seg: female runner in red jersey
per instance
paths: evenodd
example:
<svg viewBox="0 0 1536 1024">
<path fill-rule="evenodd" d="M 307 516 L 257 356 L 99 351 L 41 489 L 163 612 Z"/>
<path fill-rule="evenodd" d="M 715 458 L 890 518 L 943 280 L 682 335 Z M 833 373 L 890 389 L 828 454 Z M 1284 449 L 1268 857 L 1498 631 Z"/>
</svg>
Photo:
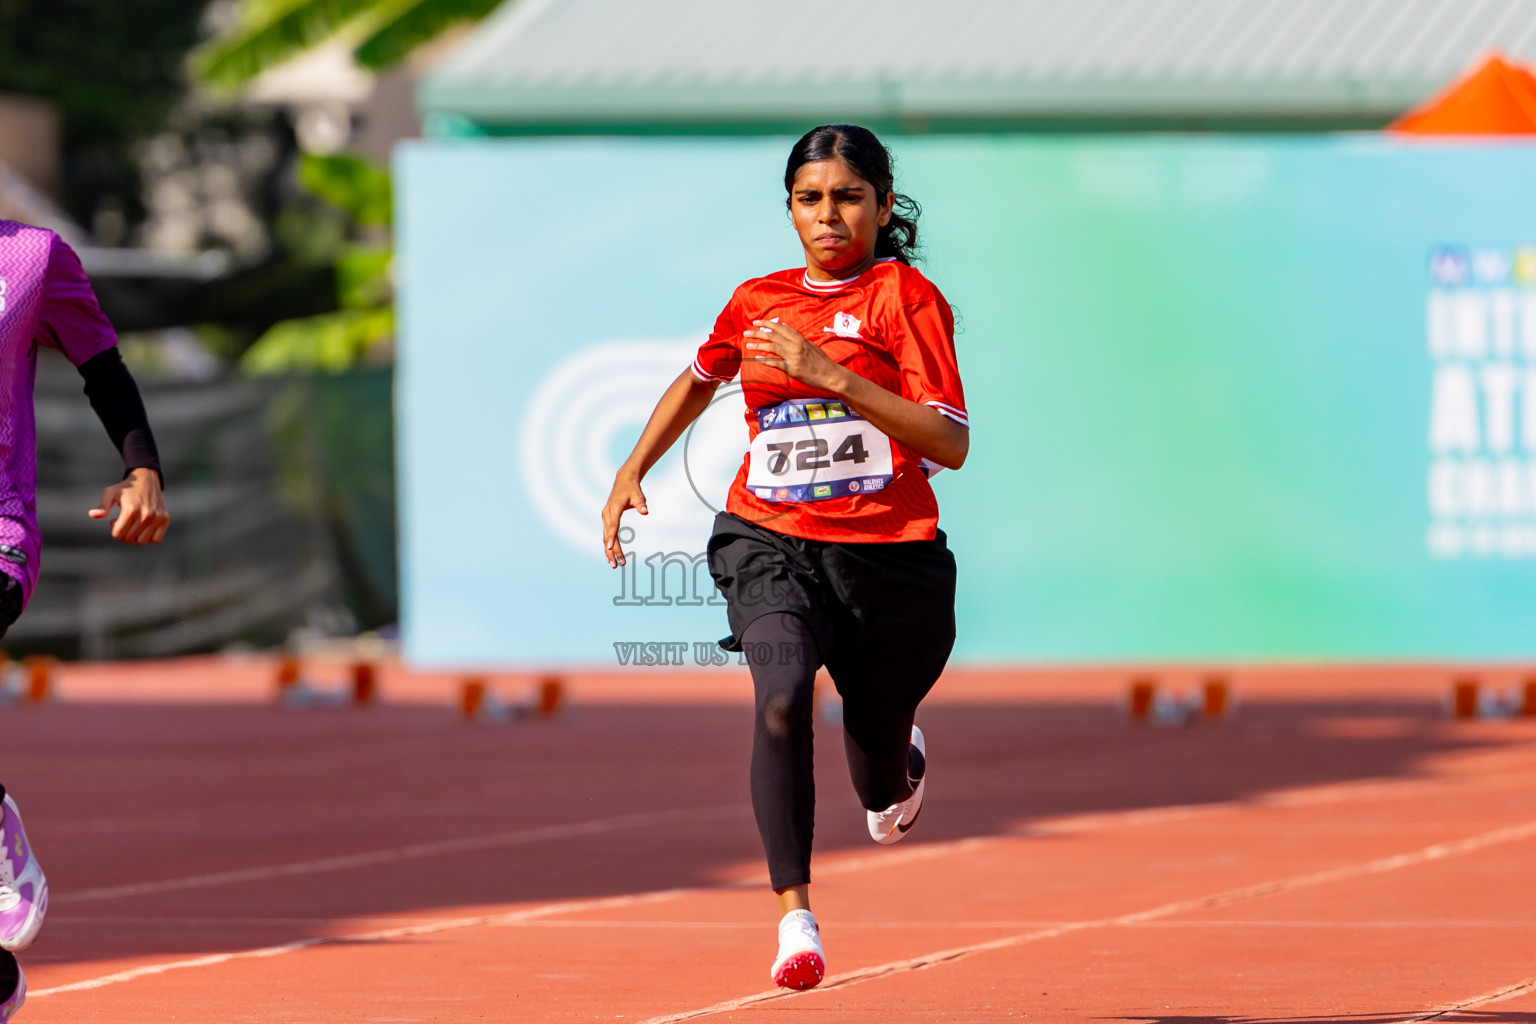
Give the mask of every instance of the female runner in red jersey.
<svg viewBox="0 0 1536 1024">
<path fill-rule="evenodd" d="M 610 567 L 625 563 L 617 538 L 622 513 L 631 508 L 648 514 L 640 480 L 709 404 L 718 386 L 740 375 L 751 445 L 708 542 L 709 569 L 726 600 L 732 635 L 721 646 L 747 653 L 757 700 L 750 792 L 781 914 L 773 980 L 783 988 L 813 988 L 826 974 L 824 955 L 808 896 L 814 811 L 812 695 L 816 670 L 825 664 L 842 698 L 845 747 L 850 773 L 876 843 L 902 839 L 922 808 L 926 772 L 925 742 L 913 719 L 917 706 L 939 677 L 954 642 L 955 563 L 946 545 L 928 475 L 940 467 L 960 468 L 968 453 L 968 421 L 953 346 L 953 317 L 944 297 L 909 261 L 916 244 L 917 204 L 895 192 L 889 153 L 870 131 L 850 124 L 817 127 L 794 144 L 785 173 L 788 206 L 805 253 L 805 265 L 752 280 L 738 287 L 694 361 L 665 392 L 615 481 L 603 513 L 604 547 Z"/>
</svg>

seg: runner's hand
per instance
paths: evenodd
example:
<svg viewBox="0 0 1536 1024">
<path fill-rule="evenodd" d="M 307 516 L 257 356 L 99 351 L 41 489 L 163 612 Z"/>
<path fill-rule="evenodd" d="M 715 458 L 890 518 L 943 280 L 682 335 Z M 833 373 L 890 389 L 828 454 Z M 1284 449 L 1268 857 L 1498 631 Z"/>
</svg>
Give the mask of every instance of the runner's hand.
<svg viewBox="0 0 1536 1024">
<path fill-rule="evenodd" d="M 743 333 L 745 350 L 758 353 L 750 358 L 782 370 L 792 378 L 812 389 L 835 395 L 841 393 L 840 388 L 847 371 L 796 330 L 778 322 L 759 320 L 753 322 L 755 329 Z"/>
<path fill-rule="evenodd" d="M 624 511 L 634 507 L 642 515 L 648 515 L 646 500 L 638 481 L 621 477 L 616 480 L 602 513 L 604 549 L 605 555 L 611 568 L 626 564 L 625 557 L 618 539 L 621 517 Z"/>
<path fill-rule="evenodd" d="M 142 545 L 160 542 L 165 535 L 170 521 L 158 474 L 152 469 L 138 468 L 131 471 L 127 479 L 104 489 L 99 507 L 89 510 L 88 515 L 95 519 L 108 519 L 114 505 L 122 510 L 111 526 L 111 536 L 125 543 Z"/>
</svg>

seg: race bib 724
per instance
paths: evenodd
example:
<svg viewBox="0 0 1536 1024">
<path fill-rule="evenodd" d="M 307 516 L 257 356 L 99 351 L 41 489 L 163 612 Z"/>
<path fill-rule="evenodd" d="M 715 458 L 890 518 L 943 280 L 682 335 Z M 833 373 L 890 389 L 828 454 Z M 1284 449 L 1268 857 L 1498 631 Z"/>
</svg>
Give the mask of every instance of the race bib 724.
<svg viewBox="0 0 1536 1024">
<path fill-rule="evenodd" d="M 747 486 L 759 499 L 771 501 L 815 501 L 882 490 L 894 479 L 890 439 L 840 401 L 825 399 L 796 399 L 754 410 L 760 428 L 751 445 Z"/>
</svg>

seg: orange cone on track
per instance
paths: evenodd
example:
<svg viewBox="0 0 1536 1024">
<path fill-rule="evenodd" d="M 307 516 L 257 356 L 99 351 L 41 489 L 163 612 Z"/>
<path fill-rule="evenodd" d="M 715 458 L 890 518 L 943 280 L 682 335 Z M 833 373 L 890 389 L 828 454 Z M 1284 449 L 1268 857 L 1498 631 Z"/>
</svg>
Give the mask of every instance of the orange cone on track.
<svg viewBox="0 0 1536 1024">
<path fill-rule="evenodd" d="M 1208 718 L 1220 718 L 1225 716 L 1230 709 L 1231 704 L 1229 683 L 1224 676 L 1210 676 L 1203 682 L 1201 713 Z"/>
<path fill-rule="evenodd" d="M 1150 720 L 1154 707 L 1156 695 L 1156 681 L 1149 677 L 1132 679 L 1128 707 L 1129 716 L 1135 721 L 1146 722 Z"/>
<path fill-rule="evenodd" d="M 55 659 L 46 655 L 34 655 L 26 658 L 27 682 L 26 699 L 28 703 L 39 704 L 48 700 L 51 695 L 51 683 L 52 667 Z"/>
<path fill-rule="evenodd" d="M 276 679 L 277 698 L 281 700 L 300 683 L 300 664 L 297 658 L 284 658 L 279 664 Z"/>
<path fill-rule="evenodd" d="M 552 717 L 560 713 L 563 707 L 564 699 L 563 680 L 558 676 L 544 676 L 539 682 L 536 710 L 537 714 L 542 717 Z"/>
<path fill-rule="evenodd" d="M 472 720 L 479 716 L 485 704 L 487 689 L 485 679 L 473 677 L 463 681 L 460 697 L 459 710 L 461 717 Z"/>
<path fill-rule="evenodd" d="M 359 707 L 372 705 L 377 700 L 377 685 L 375 668 L 373 664 L 366 662 L 357 662 L 352 667 L 352 704 Z"/>
<path fill-rule="evenodd" d="M 1454 684 L 1452 698 L 1452 715 L 1459 719 L 1467 719 L 1476 718 L 1479 713 L 1479 685 L 1476 679 L 1468 677 L 1457 680 Z"/>
</svg>

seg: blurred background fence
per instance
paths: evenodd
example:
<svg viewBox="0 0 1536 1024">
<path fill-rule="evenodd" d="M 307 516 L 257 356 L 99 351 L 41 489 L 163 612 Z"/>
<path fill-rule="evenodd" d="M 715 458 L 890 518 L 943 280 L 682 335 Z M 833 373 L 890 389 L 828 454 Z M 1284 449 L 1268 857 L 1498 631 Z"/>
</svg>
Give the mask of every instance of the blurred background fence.
<svg viewBox="0 0 1536 1024">
<path fill-rule="evenodd" d="M 370 368 L 339 374 L 175 382 L 146 375 L 140 382 L 158 435 L 175 521 L 163 544 L 152 549 L 128 548 L 110 540 L 101 524 L 85 515 L 121 467 L 81 392 L 80 376 L 61 358 L 43 358 L 38 381 L 39 519 L 47 540 L 39 586 L 28 612 L 6 638 L 7 648 L 90 658 L 161 656 L 225 648 L 232 644 L 279 646 L 296 628 L 334 634 L 385 626 L 396 621 L 393 451 L 390 368 Z"/>
</svg>

